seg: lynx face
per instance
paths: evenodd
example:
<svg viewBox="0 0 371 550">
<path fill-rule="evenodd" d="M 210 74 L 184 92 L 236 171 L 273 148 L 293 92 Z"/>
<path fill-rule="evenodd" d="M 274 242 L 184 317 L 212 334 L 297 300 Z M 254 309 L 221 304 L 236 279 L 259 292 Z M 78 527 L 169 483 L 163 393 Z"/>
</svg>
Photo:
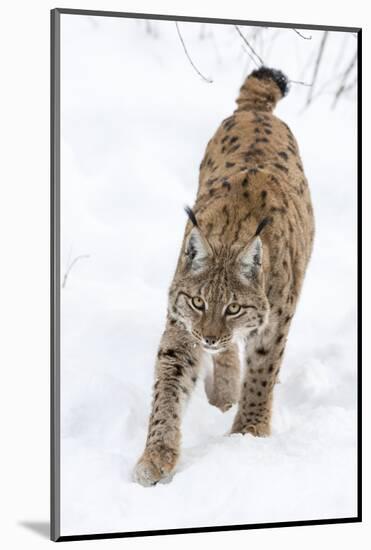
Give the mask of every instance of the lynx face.
<svg viewBox="0 0 371 550">
<path fill-rule="evenodd" d="M 252 331 L 262 328 L 268 319 L 269 305 L 264 290 L 261 268 L 262 260 L 262 242 L 257 236 L 249 246 L 241 250 L 214 250 L 203 237 L 199 229 L 195 227 L 191 232 L 187 242 L 181 272 L 177 278 L 178 284 L 170 292 L 169 312 L 172 317 L 182 322 L 195 339 L 210 353 L 220 352 L 233 340 L 247 336 Z"/>
</svg>

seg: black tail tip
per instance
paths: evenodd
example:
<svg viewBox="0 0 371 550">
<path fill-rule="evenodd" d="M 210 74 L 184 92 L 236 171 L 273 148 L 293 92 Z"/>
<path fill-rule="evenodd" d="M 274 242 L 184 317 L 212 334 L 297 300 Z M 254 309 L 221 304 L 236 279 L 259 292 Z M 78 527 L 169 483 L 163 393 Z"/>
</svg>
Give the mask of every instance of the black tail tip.
<svg viewBox="0 0 371 550">
<path fill-rule="evenodd" d="M 288 80 L 284 73 L 279 70 L 270 68 L 262 66 L 254 71 L 249 75 L 258 79 L 272 80 L 276 83 L 280 90 L 283 96 L 285 96 L 289 90 Z"/>
</svg>

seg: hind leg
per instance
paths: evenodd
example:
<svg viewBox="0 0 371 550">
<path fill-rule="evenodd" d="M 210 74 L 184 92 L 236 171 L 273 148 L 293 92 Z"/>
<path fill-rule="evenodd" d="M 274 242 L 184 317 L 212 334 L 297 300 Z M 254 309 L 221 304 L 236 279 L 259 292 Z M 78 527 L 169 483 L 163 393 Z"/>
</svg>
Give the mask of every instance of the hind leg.
<svg viewBox="0 0 371 550">
<path fill-rule="evenodd" d="M 227 411 L 233 404 L 237 403 L 239 397 L 240 375 L 240 367 L 239 362 L 238 349 L 236 345 L 232 345 L 224 351 L 212 356 L 213 364 L 213 380 L 209 387 L 206 385 L 205 387 L 209 402 L 213 405 L 217 407 L 223 412 Z"/>
</svg>

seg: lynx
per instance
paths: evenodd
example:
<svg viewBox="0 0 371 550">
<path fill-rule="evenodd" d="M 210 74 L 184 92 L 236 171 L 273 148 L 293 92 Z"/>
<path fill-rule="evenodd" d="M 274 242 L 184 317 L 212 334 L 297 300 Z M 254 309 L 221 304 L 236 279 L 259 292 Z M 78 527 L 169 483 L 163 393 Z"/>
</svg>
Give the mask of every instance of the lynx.
<svg viewBox="0 0 371 550">
<path fill-rule="evenodd" d="M 208 144 L 200 169 L 198 194 L 193 209 L 187 208 L 188 220 L 175 274 L 169 291 L 167 320 L 157 356 L 152 407 L 145 450 L 135 468 L 134 479 L 145 487 L 171 479 L 180 453 L 182 413 L 199 376 L 203 354 L 211 354 L 213 365 L 212 385 L 206 389 L 209 402 L 224 412 L 238 402 L 231 433 L 269 436 L 271 429 L 273 391 L 281 365 L 291 321 L 293 317 L 312 248 L 314 233 L 314 219 L 310 195 L 296 141 L 288 126 L 271 113 L 277 102 L 288 90 L 288 79 L 278 70 L 261 67 L 250 74 L 241 87 L 235 112 L 222 123 Z M 240 377 L 240 365 L 244 369 Z"/>
</svg>

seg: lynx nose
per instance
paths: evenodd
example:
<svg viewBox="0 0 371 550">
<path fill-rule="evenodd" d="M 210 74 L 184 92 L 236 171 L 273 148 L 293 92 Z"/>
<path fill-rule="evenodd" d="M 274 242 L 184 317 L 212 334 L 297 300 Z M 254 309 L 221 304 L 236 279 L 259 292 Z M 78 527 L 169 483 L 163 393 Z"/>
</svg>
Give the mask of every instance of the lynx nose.
<svg viewBox="0 0 371 550">
<path fill-rule="evenodd" d="M 204 342 L 209 346 L 213 346 L 217 343 L 218 339 L 217 337 L 213 336 L 204 336 Z"/>
</svg>

